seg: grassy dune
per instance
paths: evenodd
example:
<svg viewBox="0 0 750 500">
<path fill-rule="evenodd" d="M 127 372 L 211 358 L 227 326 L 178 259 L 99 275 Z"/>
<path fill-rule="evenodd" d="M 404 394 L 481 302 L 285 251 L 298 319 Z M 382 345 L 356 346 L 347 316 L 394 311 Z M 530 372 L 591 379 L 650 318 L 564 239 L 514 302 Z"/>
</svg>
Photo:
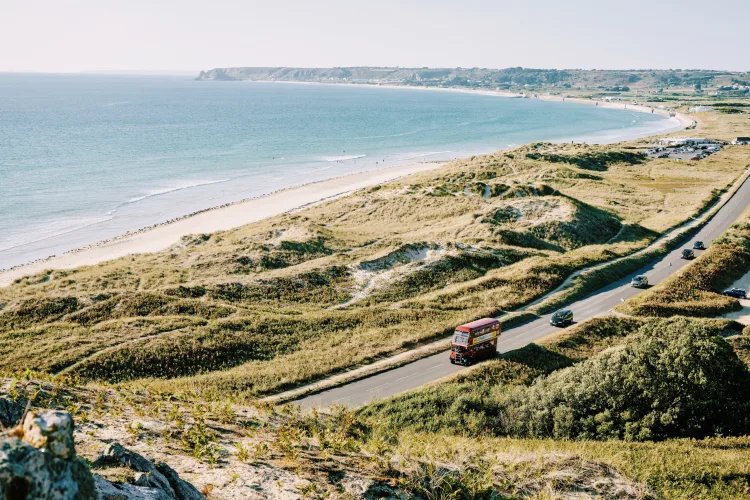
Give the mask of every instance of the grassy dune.
<svg viewBox="0 0 750 500">
<path fill-rule="evenodd" d="M 456 161 L 441 168 L 365 190 L 296 213 L 279 216 L 230 231 L 187 237 L 167 251 L 124 258 L 74 270 L 48 272 L 22 279 L 0 291 L 0 368 L 9 371 L 28 368 L 112 382 L 146 381 L 163 390 L 189 389 L 217 397 L 229 391 L 241 398 L 273 393 L 444 335 L 458 323 L 515 309 L 552 290 L 577 269 L 635 251 L 697 211 L 740 174 L 750 159 L 749 151 L 731 147 L 702 161 L 677 164 L 664 160 L 647 160 L 637 153 L 638 144 L 596 147 L 577 145 L 534 144 L 511 151 Z"/>
<path fill-rule="evenodd" d="M 597 477 L 599 468 L 620 473 L 644 486 L 640 491 L 636 488 L 629 489 L 623 484 L 607 492 L 599 492 L 610 498 L 641 498 L 733 500 L 750 498 L 747 487 L 750 476 L 750 441 L 747 437 L 731 438 L 716 438 L 700 441 L 685 439 L 657 442 L 637 443 L 617 441 L 574 441 L 543 439 L 487 438 L 481 439 L 440 434 L 403 432 L 399 437 L 397 452 L 405 454 L 408 459 L 443 464 L 461 463 L 461 457 L 469 455 L 469 450 L 482 450 L 469 457 L 476 463 L 478 457 L 487 459 L 506 467 L 505 475 L 518 488 L 515 493 L 517 498 L 524 498 L 524 486 L 533 491 L 533 486 L 557 478 L 545 490 L 554 492 L 567 486 L 580 495 L 586 490 L 586 477 Z M 553 493 L 533 498 L 557 498 Z M 560 467 L 560 462 L 567 461 L 567 467 Z"/>
</svg>

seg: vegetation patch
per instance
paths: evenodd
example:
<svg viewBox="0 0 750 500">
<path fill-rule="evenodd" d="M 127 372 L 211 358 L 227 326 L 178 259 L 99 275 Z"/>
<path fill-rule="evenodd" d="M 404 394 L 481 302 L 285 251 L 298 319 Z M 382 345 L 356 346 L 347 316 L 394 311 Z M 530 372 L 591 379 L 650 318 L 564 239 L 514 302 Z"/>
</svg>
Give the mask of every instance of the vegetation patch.
<svg viewBox="0 0 750 500">
<path fill-rule="evenodd" d="M 629 165 L 633 165 L 645 163 L 645 156 L 637 152 L 625 151 L 608 151 L 586 150 L 569 153 L 559 152 L 553 149 L 552 151 L 533 151 L 526 153 L 526 157 L 530 159 L 553 163 L 562 163 L 574 165 L 585 170 L 596 171 L 606 171 L 610 165 L 621 163 Z M 552 149 L 552 144 L 536 144 L 536 150 L 546 147 Z"/>
<path fill-rule="evenodd" d="M 664 323 L 649 323 L 628 339 L 624 346 L 610 350 L 572 367 L 557 371 L 529 387 L 513 391 L 503 402 L 497 418 L 508 434 L 517 436 L 592 439 L 658 440 L 675 437 L 705 438 L 709 436 L 745 434 L 750 430 L 750 373 L 727 342 L 719 336 L 715 329 L 683 320 L 675 320 Z"/>
<path fill-rule="evenodd" d="M 744 434 L 750 429 L 750 374 L 729 343 L 722 338 L 735 328 L 734 323 L 690 320 L 642 320 L 609 316 L 587 322 L 543 345 L 531 345 L 458 375 L 448 382 L 412 392 L 370 405 L 359 411 L 363 419 L 386 428 L 474 435 L 491 434 L 502 436 L 590 439 L 658 440 L 674 437 L 697 437 Z"/>
<path fill-rule="evenodd" d="M 728 231 L 713 243 L 694 263 L 647 291 L 633 298 L 617 309 L 623 313 L 640 316 L 668 317 L 676 315 L 703 317 L 717 316 L 741 308 L 737 300 L 720 294 L 720 292 L 746 273 L 750 265 L 750 213 L 746 213 L 739 222 L 731 226 Z"/>
<path fill-rule="evenodd" d="M 492 212 L 484 221 L 490 224 L 499 226 L 507 242 L 509 234 L 520 235 L 510 242 L 517 245 L 525 242 L 519 233 L 526 232 L 531 238 L 528 245 L 538 249 L 541 245 L 533 242 L 540 240 L 564 249 L 573 249 L 588 245 L 604 243 L 613 238 L 622 228 L 620 221 L 610 213 L 565 197 L 546 197 L 523 199 L 507 202 Z"/>
</svg>

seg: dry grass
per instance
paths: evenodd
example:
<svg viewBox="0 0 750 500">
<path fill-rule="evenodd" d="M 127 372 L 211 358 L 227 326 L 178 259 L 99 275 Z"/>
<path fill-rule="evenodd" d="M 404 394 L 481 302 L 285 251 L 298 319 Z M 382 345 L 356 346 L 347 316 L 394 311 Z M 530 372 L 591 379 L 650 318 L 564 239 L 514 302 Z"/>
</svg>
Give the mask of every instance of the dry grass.
<svg viewBox="0 0 750 500">
<path fill-rule="evenodd" d="M 526 460 L 532 460 L 536 467 L 528 467 L 527 481 L 534 478 L 541 483 L 553 469 L 548 462 L 546 468 L 542 457 L 572 460 L 575 473 L 571 479 L 585 480 L 586 472 L 605 466 L 613 468 L 610 474 L 596 475 L 600 480 L 609 477 L 604 483 L 612 488 L 621 487 L 620 498 L 646 498 L 651 494 L 663 499 L 750 499 L 750 439 L 746 437 L 738 438 L 718 438 L 698 441 L 692 440 L 674 440 L 657 443 L 643 443 L 541 440 L 537 439 L 489 438 L 480 439 L 421 433 L 402 433 L 399 438 L 399 447 L 408 450 L 411 456 L 431 457 L 435 460 L 454 460 L 472 450 L 480 450 L 484 456 L 500 457 L 523 468 Z M 616 494 L 611 490 L 603 493 L 605 497 L 617 498 Z M 618 473 L 629 479 L 616 480 Z"/>
<path fill-rule="evenodd" d="M 238 397 L 252 397 L 292 387 L 444 335 L 458 323 L 515 309 L 553 289 L 575 270 L 641 249 L 661 232 L 682 221 L 737 177 L 750 159 L 750 150 L 727 150 L 689 167 L 660 160 L 646 160 L 633 152 L 638 145 L 601 146 L 533 144 L 510 152 L 474 157 L 300 211 L 220 233 L 188 237 L 169 250 L 155 254 L 135 256 L 68 271 L 53 271 L 23 279 L 0 292 L 0 351 L 5 369 L 30 368 L 116 382 L 144 380 L 163 390 L 189 389 L 220 397 L 229 390 Z"/>
</svg>

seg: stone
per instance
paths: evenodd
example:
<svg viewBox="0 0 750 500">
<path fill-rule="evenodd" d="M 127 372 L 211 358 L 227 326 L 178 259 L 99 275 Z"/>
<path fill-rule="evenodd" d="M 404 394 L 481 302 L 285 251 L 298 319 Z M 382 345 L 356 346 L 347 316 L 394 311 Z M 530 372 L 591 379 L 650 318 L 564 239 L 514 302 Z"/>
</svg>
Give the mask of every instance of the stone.
<svg viewBox="0 0 750 500">
<path fill-rule="evenodd" d="M 136 472 L 132 486 L 136 487 L 157 489 L 163 492 L 167 498 L 178 500 L 205 500 L 204 496 L 191 484 L 181 479 L 176 471 L 163 462 L 159 462 L 155 465 L 149 460 L 141 455 L 124 447 L 118 443 L 112 443 L 106 449 L 94 462 L 93 467 L 98 468 L 113 466 L 123 466 Z M 124 488 L 125 485 L 116 485 Z"/>
<path fill-rule="evenodd" d="M 167 478 L 160 472 L 156 468 L 153 463 L 141 455 L 124 447 L 116 442 L 109 445 L 105 450 L 93 463 L 94 468 L 113 466 L 123 466 L 136 472 L 145 473 L 147 484 L 152 487 L 162 490 L 169 498 L 173 499 L 177 498 L 174 491 Z"/>
<path fill-rule="evenodd" d="M 157 462 L 155 466 L 167 479 L 175 492 L 177 500 L 205 500 L 205 496 L 196 488 L 191 484 L 181 479 L 176 471 L 164 462 Z"/>
<path fill-rule="evenodd" d="M 96 489 L 98 496 L 98 500 L 172 500 L 169 496 L 160 489 L 129 484 L 113 484 L 102 477 L 98 475 L 94 475 Z"/>
<path fill-rule="evenodd" d="M 149 486 L 149 479 L 147 473 L 137 472 L 134 477 L 132 483 L 133 484 L 137 486 Z"/>
<path fill-rule="evenodd" d="M 20 423 L 20 421 L 23 417 L 24 407 L 8 398 L 0 397 L 0 427 L 12 427 Z"/>
<path fill-rule="evenodd" d="M 93 477 L 85 463 L 79 457 L 63 458 L 45 450 L 40 450 L 16 437 L 0 437 L 0 498 L 11 500 L 95 500 L 96 496 Z"/>
<path fill-rule="evenodd" d="M 191 484 L 180 479 L 177 473 L 167 465 L 160 463 L 158 468 L 150 461 L 142 456 L 115 443 L 111 444 L 95 462 L 97 466 L 125 466 L 136 472 L 134 484 L 114 484 L 99 475 L 93 475 L 84 461 L 76 456 L 73 437 L 74 426 L 72 416 L 65 411 L 46 411 L 42 412 L 30 412 L 24 420 L 22 428 L 8 435 L 0 435 L 0 499 L 15 500 L 206 500 Z"/>
<path fill-rule="evenodd" d="M 23 424 L 23 440 L 32 446 L 44 452 L 48 452 L 62 459 L 71 459 L 75 457 L 75 451 L 73 433 L 73 420 L 70 413 L 63 411 L 53 411 L 38 412 L 28 412 Z"/>
</svg>

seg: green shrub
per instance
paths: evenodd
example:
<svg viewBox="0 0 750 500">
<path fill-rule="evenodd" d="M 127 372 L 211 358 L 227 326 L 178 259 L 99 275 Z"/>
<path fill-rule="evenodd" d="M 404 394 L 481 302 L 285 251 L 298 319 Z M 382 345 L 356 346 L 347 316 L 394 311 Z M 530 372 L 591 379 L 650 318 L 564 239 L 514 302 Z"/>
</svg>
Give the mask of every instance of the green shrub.
<svg viewBox="0 0 750 500">
<path fill-rule="evenodd" d="M 717 435 L 737 435 L 750 431 L 750 374 L 728 343 L 718 336 L 719 329 L 683 319 L 666 322 L 650 322 L 629 338 L 626 345 L 606 352 L 572 367 L 554 373 L 530 387 L 513 391 L 502 404 L 497 423 L 509 434 L 518 436 L 593 439 L 654 440 L 676 437 L 691 437 L 700 438 Z"/>
<path fill-rule="evenodd" d="M 639 153 L 624 151 L 585 151 L 574 154 L 542 153 L 529 153 L 525 156 L 530 159 L 546 161 L 552 163 L 565 163 L 574 165 L 585 170 L 602 171 L 606 171 L 610 165 L 620 163 L 632 165 L 643 163 L 647 159 Z"/>
</svg>

